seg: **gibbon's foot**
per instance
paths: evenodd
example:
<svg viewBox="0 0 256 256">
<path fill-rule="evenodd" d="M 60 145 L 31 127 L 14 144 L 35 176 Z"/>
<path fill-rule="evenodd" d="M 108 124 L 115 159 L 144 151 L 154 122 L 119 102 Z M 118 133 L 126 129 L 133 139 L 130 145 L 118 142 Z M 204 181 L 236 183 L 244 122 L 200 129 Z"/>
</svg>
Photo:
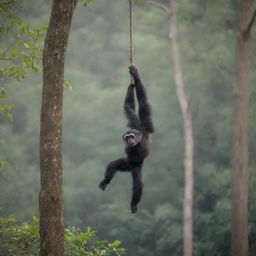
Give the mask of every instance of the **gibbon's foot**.
<svg viewBox="0 0 256 256">
<path fill-rule="evenodd" d="M 131 204 L 131 213 L 136 213 L 138 209 L 137 205 L 136 205 L 132 203 Z"/>
<path fill-rule="evenodd" d="M 99 187 L 102 191 L 106 191 L 105 190 L 107 186 L 107 184 L 103 182 L 102 181 L 99 185 Z"/>
</svg>

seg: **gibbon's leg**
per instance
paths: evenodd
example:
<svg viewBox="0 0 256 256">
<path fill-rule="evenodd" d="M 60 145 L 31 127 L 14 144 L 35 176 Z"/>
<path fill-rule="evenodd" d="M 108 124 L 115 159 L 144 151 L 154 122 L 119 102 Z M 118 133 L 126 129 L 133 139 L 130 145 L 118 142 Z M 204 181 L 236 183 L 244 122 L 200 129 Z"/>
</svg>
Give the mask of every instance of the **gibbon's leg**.
<svg viewBox="0 0 256 256">
<path fill-rule="evenodd" d="M 142 194 L 143 187 L 142 176 L 142 172 L 141 167 L 140 167 L 133 169 L 131 173 L 132 174 L 133 182 L 133 191 L 131 203 L 131 211 L 132 213 L 136 213 L 137 211 L 137 206 L 140 201 Z"/>
<path fill-rule="evenodd" d="M 100 182 L 99 187 L 101 189 L 104 191 L 114 176 L 117 171 L 129 171 L 128 168 L 128 166 L 126 158 L 119 158 L 119 159 L 112 161 L 108 164 L 105 172 L 105 176 L 103 180 Z"/>
</svg>

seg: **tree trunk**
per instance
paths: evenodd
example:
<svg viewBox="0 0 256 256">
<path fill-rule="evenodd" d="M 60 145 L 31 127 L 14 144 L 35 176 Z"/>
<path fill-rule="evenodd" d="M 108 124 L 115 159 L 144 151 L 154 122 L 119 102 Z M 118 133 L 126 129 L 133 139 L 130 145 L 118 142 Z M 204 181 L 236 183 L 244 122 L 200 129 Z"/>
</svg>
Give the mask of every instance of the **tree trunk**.
<svg viewBox="0 0 256 256">
<path fill-rule="evenodd" d="M 236 48 L 235 73 L 236 72 L 234 87 L 234 118 L 233 141 L 233 174 L 232 197 L 232 231 L 231 248 L 233 256 L 248 256 L 248 176 L 248 85 L 249 67 L 250 45 L 250 32 L 255 16 L 255 12 L 251 0 L 240 0 L 238 26 Z"/>
<path fill-rule="evenodd" d="M 185 171 L 184 190 L 183 213 L 183 230 L 184 234 L 183 247 L 184 252 L 183 253 L 184 256 L 192 256 L 193 252 L 193 221 L 192 217 L 193 199 L 193 137 L 192 122 L 191 113 L 186 96 L 184 90 L 184 85 L 181 66 L 180 56 L 178 44 L 177 39 L 177 34 L 176 13 L 177 7 L 176 0 L 170 0 L 170 27 L 169 36 L 171 43 L 171 49 L 172 59 L 174 67 L 174 74 L 177 94 L 183 118 L 184 132 L 185 153 L 184 164 Z"/>
<path fill-rule="evenodd" d="M 75 4 L 75 0 L 53 0 L 52 11 L 45 41 L 43 56 L 43 87 L 42 98 L 41 119 L 40 142 L 40 157 L 41 179 L 41 188 L 39 196 L 40 226 L 40 256 L 64 256 L 64 234 L 63 211 L 63 178 L 62 155 L 62 119 L 63 97 L 64 67 L 64 63 L 70 27 Z"/>
</svg>

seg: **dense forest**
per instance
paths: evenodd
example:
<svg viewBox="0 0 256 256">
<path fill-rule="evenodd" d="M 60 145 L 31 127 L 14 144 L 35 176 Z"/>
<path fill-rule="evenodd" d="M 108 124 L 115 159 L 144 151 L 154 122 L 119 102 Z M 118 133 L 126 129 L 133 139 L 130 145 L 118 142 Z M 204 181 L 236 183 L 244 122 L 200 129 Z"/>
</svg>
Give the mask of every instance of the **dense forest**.
<svg viewBox="0 0 256 256">
<path fill-rule="evenodd" d="M 128 173 L 118 173 L 104 193 L 98 187 L 108 161 L 124 155 L 121 136 L 127 130 L 125 117 L 123 113 L 123 101 L 131 78 L 128 71 L 129 55 L 128 0 L 92 0 L 86 6 L 79 2 L 74 13 L 69 39 L 65 64 L 65 79 L 63 109 L 63 137 L 64 207 L 65 226 L 71 230 L 76 226 L 84 231 L 93 228 L 96 240 L 121 241 L 127 255 L 140 256 L 181 256 L 183 251 L 184 138 L 183 119 L 176 92 L 171 46 L 169 38 L 169 17 L 162 5 L 169 7 L 169 0 L 156 1 L 161 5 L 150 4 L 147 0 L 135 2 L 133 18 L 134 58 L 152 105 L 155 131 L 152 141 L 152 152 L 145 162 L 143 169 L 144 189 L 142 201 L 136 214 L 130 214 L 131 178 Z M 194 146 L 193 238 L 193 256 L 231 256 L 232 176 L 232 137 L 234 125 L 234 91 L 237 29 L 239 6 L 239 0 L 182 0 L 177 2 L 177 40 L 180 53 L 184 88 L 188 101 L 193 126 Z M 1 58 L 0 77 L 1 96 L 0 109 L 0 249 L 5 217 L 12 216 L 20 223 L 32 221 L 32 216 L 39 216 L 38 196 L 40 189 L 40 168 L 39 151 L 40 117 L 42 98 L 42 84 L 41 59 L 36 55 L 38 67 L 33 65 L 25 72 L 20 65 L 18 75 L 6 70 L 12 65 L 19 65 L 10 59 Z M 256 30 L 254 25 L 251 29 L 251 46 L 249 71 L 248 138 L 249 157 L 248 225 L 249 255 L 256 255 L 256 195 L 254 191 L 256 184 L 256 131 L 255 126 L 256 106 Z M 21 5 L 14 4 L 10 10 L 32 28 L 40 28 L 41 37 L 37 39 L 38 48 L 43 48 L 45 29 L 51 15 L 52 1 L 25 0 Z M 11 27 L 7 34 L 0 31 L 1 57 L 17 38 L 18 31 Z M 19 46 L 22 53 L 32 47 L 26 43 Z M 40 55 L 40 50 L 34 47 L 31 54 Z M 69 253 L 69 255 L 90 255 Z M 9 254 L 14 255 L 30 255 L 26 254 Z"/>
</svg>

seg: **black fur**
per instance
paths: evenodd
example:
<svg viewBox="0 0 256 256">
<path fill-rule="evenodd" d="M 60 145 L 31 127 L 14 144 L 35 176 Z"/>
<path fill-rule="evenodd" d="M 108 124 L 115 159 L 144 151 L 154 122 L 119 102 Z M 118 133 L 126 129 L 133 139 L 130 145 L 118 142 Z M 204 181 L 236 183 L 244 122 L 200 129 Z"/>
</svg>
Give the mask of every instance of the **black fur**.
<svg viewBox="0 0 256 256">
<path fill-rule="evenodd" d="M 117 171 L 126 171 L 131 173 L 133 180 L 133 193 L 131 203 L 131 212 L 134 213 L 137 211 L 137 206 L 140 201 L 142 193 L 143 186 L 142 179 L 142 168 L 144 160 L 148 155 L 150 151 L 151 143 L 151 135 L 154 131 L 154 128 L 151 115 L 151 107 L 148 101 L 147 94 L 144 86 L 141 80 L 137 70 L 135 66 L 130 66 L 129 69 L 130 74 L 132 75 L 134 80 L 134 84 L 130 84 L 128 88 L 124 103 L 124 111 L 128 120 L 128 126 L 132 129 L 125 133 L 133 132 L 136 135 L 140 134 L 141 138 L 140 142 L 134 146 L 125 146 L 125 152 L 127 156 L 126 158 L 120 158 L 109 163 L 106 169 L 104 178 L 99 185 L 102 190 L 106 190 L 105 189 L 112 179 Z M 139 107 L 138 116 L 135 110 L 134 89 L 135 87 L 137 99 Z"/>
</svg>

